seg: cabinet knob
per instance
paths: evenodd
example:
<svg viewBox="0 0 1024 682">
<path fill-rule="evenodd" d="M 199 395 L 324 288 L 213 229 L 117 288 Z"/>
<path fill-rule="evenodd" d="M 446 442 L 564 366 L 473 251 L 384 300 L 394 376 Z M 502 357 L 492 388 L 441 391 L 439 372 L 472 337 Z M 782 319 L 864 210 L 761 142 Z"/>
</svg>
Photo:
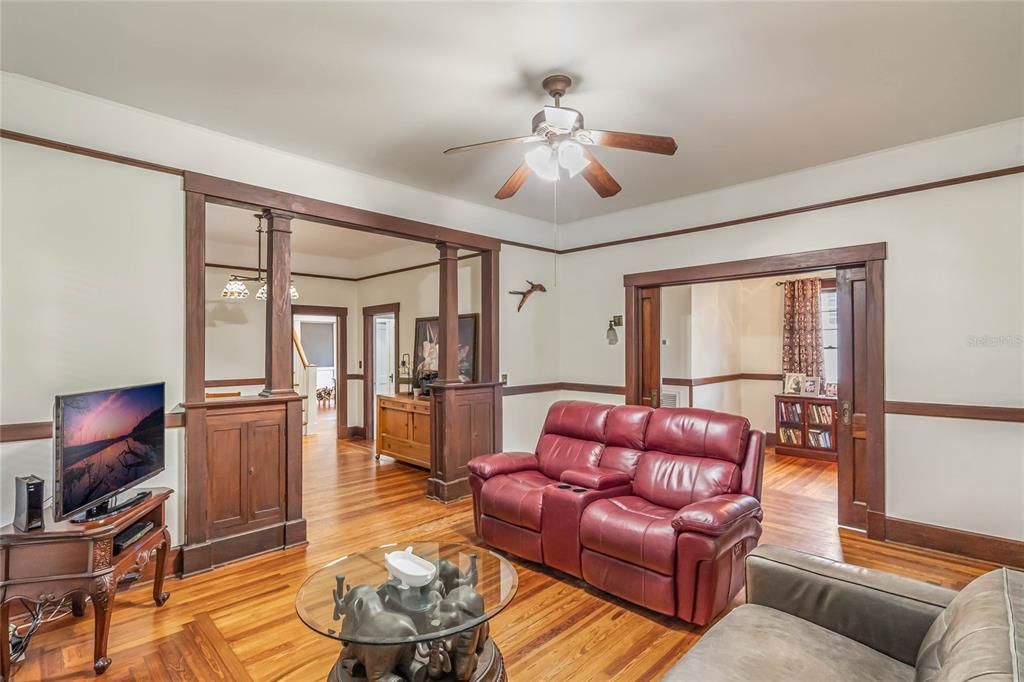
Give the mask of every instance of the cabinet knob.
<svg viewBox="0 0 1024 682">
<path fill-rule="evenodd" d="M 255 468 L 254 466 L 250 466 L 248 471 L 249 475 L 254 475 L 255 473 Z"/>
</svg>

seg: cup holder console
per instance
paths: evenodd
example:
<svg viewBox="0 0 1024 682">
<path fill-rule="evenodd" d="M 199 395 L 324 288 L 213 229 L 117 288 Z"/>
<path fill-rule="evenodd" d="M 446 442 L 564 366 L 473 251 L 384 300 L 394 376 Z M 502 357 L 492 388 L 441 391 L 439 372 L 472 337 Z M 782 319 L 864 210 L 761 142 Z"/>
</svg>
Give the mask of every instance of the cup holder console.
<svg viewBox="0 0 1024 682">
<path fill-rule="evenodd" d="M 557 486 L 560 489 L 567 490 L 571 488 L 573 486 L 566 484 L 561 484 Z"/>
</svg>

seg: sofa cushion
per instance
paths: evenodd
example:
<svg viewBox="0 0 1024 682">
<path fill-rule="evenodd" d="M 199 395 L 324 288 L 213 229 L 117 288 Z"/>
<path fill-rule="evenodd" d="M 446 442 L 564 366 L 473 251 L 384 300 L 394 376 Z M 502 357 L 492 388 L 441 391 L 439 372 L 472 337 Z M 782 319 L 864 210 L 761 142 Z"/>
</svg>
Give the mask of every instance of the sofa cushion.
<svg viewBox="0 0 1024 682">
<path fill-rule="evenodd" d="M 640 457 L 634 479 L 634 493 L 658 505 L 678 510 L 688 505 L 718 495 L 736 492 L 740 489 L 741 475 L 739 467 L 730 462 L 708 457 L 648 451 Z"/>
<path fill-rule="evenodd" d="M 710 629 L 661 680 L 675 682 L 734 682 L 738 680 L 757 680 L 761 682 L 791 682 L 795 680 L 822 682 L 849 682 L 855 680 L 869 680 L 878 682 L 914 680 L 914 669 L 855 641 L 814 624 L 778 610 L 756 605 L 744 605 L 735 609 Z"/>
<path fill-rule="evenodd" d="M 644 449 L 644 440 L 646 428 L 653 409 L 649 407 L 630 405 L 615 406 L 608 415 L 605 440 L 605 447 L 600 461 L 602 467 L 615 469 L 625 472 L 632 478 L 635 472 L 638 460 Z"/>
<path fill-rule="evenodd" d="M 918 655 L 916 681 L 921 682 L 965 680 L 979 681 L 1020 679 L 1019 675 L 1024 674 L 1024 573 L 1003 568 L 988 573 L 974 580 L 961 591 L 931 626 L 922 643 Z"/>
<path fill-rule="evenodd" d="M 745 417 L 696 408 L 660 408 L 651 415 L 645 437 L 646 449 L 676 454 L 689 454 L 702 455 L 738 464 L 745 460 L 750 426 L 749 421 Z"/>
<path fill-rule="evenodd" d="M 481 509 L 483 513 L 511 524 L 537 531 L 541 529 L 541 518 L 544 487 L 556 482 L 535 470 L 528 470 L 495 477 L 487 480 L 483 485 L 481 499 Z"/>
<path fill-rule="evenodd" d="M 557 481 L 566 469 L 598 465 L 603 450 L 607 417 L 613 406 L 580 401 L 558 401 L 550 407 L 536 450 L 540 472 Z"/>
<path fill-rule="evenodd" d="M 583 546 L 597 552 L 667 575 L 673 575 L 675 571 L 676 532 L 671 524 L 675 511 L 651 503 L 638 496 L 625 496 L 595 501 L 586 507 L 581 518 L 580 541 Z"/>
</svg>

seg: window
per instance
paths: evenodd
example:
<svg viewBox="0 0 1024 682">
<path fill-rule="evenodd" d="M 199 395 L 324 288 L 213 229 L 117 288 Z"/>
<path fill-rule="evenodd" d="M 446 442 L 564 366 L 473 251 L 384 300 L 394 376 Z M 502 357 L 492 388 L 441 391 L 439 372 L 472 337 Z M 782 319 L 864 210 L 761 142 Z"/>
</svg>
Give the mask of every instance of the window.
<svg viewBox="0 0 1024 682">
<path fill-rule="evenodd" d="M 837 298 L 835 288 L 826 289 L 822 288 L 820 295 L 819 303 L 821 322 L 824 364 L 824 374 L 823 381 L 827 383 L 838 383 L 838 341 Z"/>
</svg>

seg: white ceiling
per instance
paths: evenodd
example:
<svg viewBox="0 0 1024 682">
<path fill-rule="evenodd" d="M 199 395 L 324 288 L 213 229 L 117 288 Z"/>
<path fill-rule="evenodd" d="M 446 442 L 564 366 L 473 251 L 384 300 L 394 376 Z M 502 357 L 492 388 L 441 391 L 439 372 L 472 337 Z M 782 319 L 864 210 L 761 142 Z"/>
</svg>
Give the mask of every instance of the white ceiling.
<svg viewBox="0 0 1024 682">
<path fill-rule="evenodd" d="M 560 223 L 726 186 L 1024 115 L 1022 59 L 1024 3 L 849 2 L 845 3 L 298 3 L 276 2 L 175 3 L 13 2 L 2 3 L 2 68 L 394 181 Z M 680 148 L 673 158 L 609 149 L 597 153 L 624 189 L 616 198 L 600 199 L 579 179 L 552 185 L 532 177 L 516 197 L 501 203 L 491 197 L 520 161 L 522 149 L 506 147 L 443 158 L 446 147 L 529 133 L 530 117 L 547 101 L 538 81 L 552 71 L 567 71 L 578 83 L 562 103 L 582 111 L 591 127 L 675 136 Z"/>
</svg>

